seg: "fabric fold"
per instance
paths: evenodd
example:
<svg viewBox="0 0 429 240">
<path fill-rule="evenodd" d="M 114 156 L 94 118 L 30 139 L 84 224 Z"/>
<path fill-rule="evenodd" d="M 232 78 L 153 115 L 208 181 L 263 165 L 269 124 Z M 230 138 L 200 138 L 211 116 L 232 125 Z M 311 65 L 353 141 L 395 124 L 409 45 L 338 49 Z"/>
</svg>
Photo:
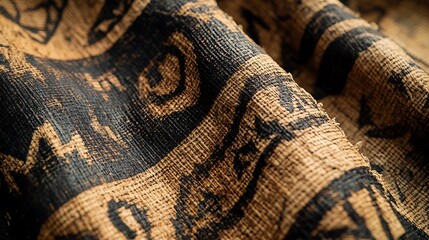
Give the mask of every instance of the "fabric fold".
<svg viewBox="0 0 429 240">
<path fill-rule="evenodd" d="M 319 76 L 316 86 L 328 95 L 321 99 L 327 111 L 260 47 L 212 0 L 182 1 L 97 1 L 92 5 L 85 1 L 62 1 L 45 3 L 9 1 L 0 10 L 0 104 L 2 112 L 0 116 L 0 228 L 2 238 L 77 239 L 217 239 L 347 238 L 428 238 L 424 212 L 427 204 L 427 168 L 423 160 L 427 157 L 418 132 L 427 133 L 427 74 L 396 45 L 336 1 L 288 1 L 274 6 L 284 15 L 275 22 L 288 31 L 289 47 L 299 54 L 297 65 L 307 58 L 314 62 Z M 392 179 L 395 167 L 411 171 L 420 182 L 414 205 L 402 200 Z M 371 147 L 363 153 L 345 137 L 354 127 L 367 132 L 355 134 L 355 138 L 384 139 L 378 144 L 396 154 L 377 157 L 382 150 Z M 329 117 L 337 114 L 335 102 L 347 109 L 339 120 L 347 122 L 345 129 Z M 411 189 L 413 179 L 405 179 L 407 172 L 400 172 L 401 188 Z M 411 159 L 409 167 L 404 166 L 407 159 L 395 160 L 402 153 Z M 362 108 L 357 121 L 356 103 Z"/>
</svg>

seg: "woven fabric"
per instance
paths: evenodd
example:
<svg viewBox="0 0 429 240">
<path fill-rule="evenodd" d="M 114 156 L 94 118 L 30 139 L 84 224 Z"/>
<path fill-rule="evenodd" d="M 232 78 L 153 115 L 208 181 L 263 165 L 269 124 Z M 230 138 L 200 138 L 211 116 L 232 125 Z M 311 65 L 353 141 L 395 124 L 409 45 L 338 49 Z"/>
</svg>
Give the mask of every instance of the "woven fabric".
<svg viewBox="0 0 429 240">
<path fill-rule="evenodd" d="M 0 239 L 317 239 L 321 238 L 390 239 L 429 239 L 429 150 L 429 4 L 416 0 L 352 0 L 340 2 L 336 0 L 210 0 L 182 0 L 176 1 L 142 0 L 103 1 L 99 0 L 4 0 L 0 5 Z"/>
</svg>

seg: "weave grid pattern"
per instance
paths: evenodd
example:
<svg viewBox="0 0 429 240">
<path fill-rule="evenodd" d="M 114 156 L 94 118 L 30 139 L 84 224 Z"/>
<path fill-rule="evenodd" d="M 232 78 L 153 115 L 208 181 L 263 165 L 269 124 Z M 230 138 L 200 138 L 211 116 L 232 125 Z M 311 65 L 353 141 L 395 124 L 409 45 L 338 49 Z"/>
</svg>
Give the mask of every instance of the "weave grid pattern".
<svg viewBox="0 0 429 240">
<path fill-rule="evenodd" d="M 92 1 L 80 0 L 30 1 L 8 0 L 0 5 L 0 239 L 307 239 L 312 238 L 399 239 L 429 239 L 428 201 L 429 119 L 429 62 L 420 56 L 421 45 L 403 48 L 388 35 L 401 27 L 391 27 L 389 14 L 365 15 L 365 0 L 344 1 L 328 0 L 277 1 L 243 0 L 220 1 L 206 0 L 159 1 L 155 0 Z M 420 43 L 429 38 L 422 29 L 416 39 L 400 37 L 406 43 Z M 413 3 L 397 1 L 398 12 L 408 12 Z M 380 9 L 391 9 L 381 0 L 373 3 Z M 427 21 L 416 21 L 416 27 L 427 25 Z M 388 29 L 382 31 L 368 19 Z M 362 18 L 353 11 L 362 11 Z"/>
</svg>

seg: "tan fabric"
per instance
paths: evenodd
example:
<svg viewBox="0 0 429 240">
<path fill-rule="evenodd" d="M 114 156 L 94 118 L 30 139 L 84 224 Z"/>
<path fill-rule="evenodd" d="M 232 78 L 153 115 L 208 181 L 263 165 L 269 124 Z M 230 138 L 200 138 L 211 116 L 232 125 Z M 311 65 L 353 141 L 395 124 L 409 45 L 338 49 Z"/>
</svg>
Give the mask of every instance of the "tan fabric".
<svg viewBox="0 0 429 240">
<path fill-rule="evenodd" d="M 429 234 L 428 193 L 429 78 L 425 56 L 427 52 L 429 6 L 410 1 L 346 1 L 346 6 L 336 0 L 288 1 L 232 0 L 161 1 L 155 0 L 91 1 L 75 0 L 30 1 L 8 0 L 0 3 L 0 186 L 0 239 L 36 238 L 41 239 L 275 239 L 351 238 L 362 239 L 427 239 Z"/>
<path fill-rule="evenodd" d="M 336 1 L 301 1 L 297 4 L 293 1 L 280 1 L 273 3 L 257 1 L 236 1 L 221 1 L 221 6 L 235 18 L 248 31 L 252 28 L 257 29 L 253 34 L 260 37 L 260 43 L 274 59 L 287 69 L 291 69 L 296 81 L 318 97 L 329 115 L 335 118 L 352 143 L 358 144 L 360 150 L 369 160 L 372 169 L 380 173 L 387 189 L 391 192 L 396 204 L 405 210 L 399 210 L 425 231 L 429 231 L 427 208 L 429 196 L 427 187 L 429 186 L 427 161 L 429 157 L 427 149 L 429 98 L 429 76 L 427 72 L 429 60 L 425 57 L 429 54 L 428 36 L 429 5 L 423 1 L 372 1 L 358 0 L 345 2 L 358 13 L 354 13 Z M 336 49 L 338 62 L 347 60 L 347 56 L 339 53 L 358 54 L 352 67 L 343 80 L 334 72 L 339 66 L 330 61 L 322 62 L 324 55 L 333 42 L 349 34 L 354 30 L 364 27 L 379 30 L 391 39 L 380 37 L 364 51 L 357 52 L 357 47 L 342 46 Z M 313 34 L 314 53 L 305 60 L 298 52 L 309 47 L 302 42 L 304 33 L 312 19 L 316 22 L 312 33 L 319 35 L 317 40 Z M 333 64 L 331 82 L 326 82 L 327 75 L 321 76 L 321 64 Z M 336 10 L 321 16 L 320 11 L 334 5 Z M 346 83 L 339 91 L 330 89 L 341 82 Z M 279 55 L 278 53 L 287 50 L 295 51 L 295 54 Z M 365 39 L 364 32 L 355 38 Z M 326 91 L 330 91 L 337 94 L 326 96 Z M 244 15 L 252 16 L 251 20 Z M 344 18 L 344 13 L 350 16 Z"/>
</svg>

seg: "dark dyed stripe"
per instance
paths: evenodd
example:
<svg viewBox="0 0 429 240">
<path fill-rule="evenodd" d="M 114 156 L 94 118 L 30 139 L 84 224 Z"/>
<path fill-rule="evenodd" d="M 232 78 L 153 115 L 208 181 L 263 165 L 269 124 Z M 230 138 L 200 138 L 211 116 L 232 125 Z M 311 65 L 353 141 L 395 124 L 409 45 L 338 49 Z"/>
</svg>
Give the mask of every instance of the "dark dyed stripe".
<svg viewBox="0 0 429 240">
<path fill-rule="evenodd" d="M 9 212 L 13 221 L 10 228 L 24 227 L 27 231 L 18 232 L 18 239 L 35 238 L 42 224 L 55 210 L 80 193 L 98 185 L 127 178 L 143 172 L 156 164 L 187 137 L 204 119 L 214 104 L 215 100 L 230 78 L 248 59 L 260 54 L 260 49 L 241 33 L 231 32 L 223 23 L 214 19 L 209 24 L 217 28 L 208 37 L 204 27 L 197 31 L 187 31 L 203 23 L 191 17 L 174 17 L 167 13 L 166 6 L 175 5 L 174 11 L 181 7 L 177 4 L 153 1 L 145 9 L 162 9 L 162 14 L 144 11 L 121 38 L 106 52 L 94 57 L 68 61 L 47 59 L 26 55 L 26 61 L 41 71 L 44 81 L 36 80 L 30 71 L 23 72 L 22 81 L 15 81 L 10 71 L 1 75 L 6 81 L 0 81 L 0 96 L 7 96 L 0 101 L 0 109 L 4 110 L 0 116 L 0 152 L 13 156 L 24 161 L 35 129 L 46 121 L 52 123 L 63 144 L 69 142 L 73 133 L 78 132 L 90 152 L 97 160 L 90 164 L 75 152 L 62 158 L 55 157 L 49 144 L 42 143 L 40 149 L 37 163 L 30 171 L 45 181 L 42 185 L 18 172 L 13 176 L 20 188 L 25 189 L 21 195 L 10 194 L 6 187 L 0 188 L 0 212 Z M 165 53 L 176 54 L 165 46 L 161 47 L 174 32 L 180 32 L 188 38 L 193 45 L 200 78 L 200 94 L 195 105 L 185 111 L 179 112 L 160 118 L 152 117 L 141 110 L 145 103 L 139 97 L 139 93 L 136 87 L 138 77 L 156 56 Z M 127 89 L 123 91 L 117 91 L 113 88 L 107 101 L 82 79 L 82 74 L 87 73 L 96 78 L 110 70 Z M 117 152 L 118 144 L 103 137 L 91 127 L 91 114 L 96 116 L 101 123 L 110 127 L 119 134 L 125 134 L 129 147 Z M 52 107 L 47 100 L 56 98 L 64 104 L 62 108 Z M 202 44 L 206 41 L 213 43 L 225 42 L 234 39 L 234 44 L 228 44 L 218 48 L 216 44 Z M 54 166 L 45 178 L 44 164 Z M 54 189 L 66 189 L 60 194 L 51 194 Z M 159 48 L 150 43 L 153 39 L 157 40 Z M 50 154 L 51 158 L 45 159 L 42 154 Z M 0 63 L 4 62 L 4 57 L 0 53 Z M 24 113 L 37 112 L 31 116 Z M 15 139 L 9 136 L 20 136 Z M 2 187 L 4 180 L 0 179 Z"/>
<path fill-rule="evenodd" d="M 207 178 L 215 165 L 225 160 L 226 151 L 232 146 L 238 134 L 249 103 L 254 95 L 260 90 L 272 86 L 276 86 L 279 91 L 280 103 L 287 111 L 292 112 L 299 110 L 302 106 L 293 107 L 297 100 L 293 99 L 294 92 L 284 83 L 292 80 L 287 77 L 279 75 L 257 75 L 249 77 L 246 81 L 245 87 L 241 91 L 233 122 L 229 130 L 222 143 L 203 164 L 196 166 L 192 174 L 183 176 L 180 181 L 181 188 L 175 209 L 177 213 L 176 219 L 171 220 L 176 229 L 176 237 L 180 239 L 191 237 L 191 235 L 195 235 L 196 239 L 217 239 L 220 231 L 228 228 L 237 223 L 245 215 L 245 210 L 256 194 L 258 181 L 262 175 L 268 160 L 275 149 L 282 141 L 291 141 L 295 136 L 294 130 L 303 130 L 313 126 L 319 126 L 329 120 L 326 116 L 314 115 L 309 115 L 285 126 L 280 125 L 277 121 L 269 122 L 265 122 L 260 117 L 255 118 L 255 126 L 257 135 L 266 138 L 273 136 L 272 140 L 257 159 L 254 170 L 251 175 L 252 176 L 243 193 L 228 212 L 224 215 L 218 210 L 212 214 L 219 216 L 205 226 L 197 229 L 195 234 L 188 230 L 195 227 L 193 220 L 196 217 L 189 213 L 188 206 L 191 190 L 195 185 L 197 181 L 201 182 L 203 178 Z M 199 218 L 202 218 L 207 211 L 201 212 Z"/>
<path fill-rule="evenodd" d="M 351 231 L 354 236 L 358 239 L 374 239 L 373 235 L 372 234 L 368 228 L 365 223 L 365 219 L 361 216 L 359 214 L 353 207 L 351 203 L 347 201 L 343 204 L 343 208 L 347 213 L 348 217 L 357 225 L 357 229 L 355 229 Z M 334 236 L 332 236 L 338 239 L 342 238 L 341 237 L 342 234 L 346 233 L 350 230 L 346 227 L 345 231 L 341 233 L 341 235 Z M 330 236 L 332 235 L 325 235 L 330 237 L 332 237 Z M 331 232 L 326 232 L 329 233 Z"/>
<path fill-rule="evenodd" d="M 335 24 L 343 21 L 347 19 L 356 19 L 358 18 L 345 11 L 339 6 L 335 4 L 331 4 L 326 6 L 318 12 L 314 14 L 311 20 L 307 25 L 303 35 L 301 41 L 299 52 L 299 60 L 304 61 L 310 57 L 313 53 L 315 49 L 317 43 L 325 31 L 331 26 Z"/>
<path fill-rule="evenodd" d="M 368 188 L 368 191 L 374 207 L 375 207 L 377 211 L 377 215 L 380 221 L 382 227 L 389 240 L 393 240 L 394 239 L 392 233 L 386 220 L 383 216 L 381 212 L 382 211 L 378 203 L 373 190 L 370 188 Z"/>
<path fill-rule="evenodd" d="M 242 15 L 245 19 L 247 24 L 247 32 L 250 37 L 256 42 L 254 43 L 260 44 L 260 39 L 257 28 L 255 27 L 258 25 L 263 27 L 264 29 L 269 30 L 270 28 L 270 26 L 261 18 L 255 15 L 250 11 L 246 9 L 242 9 Z"/>
<path fill-rule="evenodd" d="M 351 71 L 360 53 L 367 50 L 372 45 L 384 37 L 377 31 L 368 27 L 359 27 L 345 33 L 340 36 L 330 43 L 328 47 L 325 51 L 322 58 L 319 69 L 317 85 L 322 89 L 328 93 L 337 94 L 341 92 L 347 80 L 349 72 Z"/>
<path fill-rule="evenodd" d="M 347 199 L 354 193 L 366 188 L 372 194 L 372 185 L 381 193 L 380 196 L 386 196 L 382 186 L 370 172 L 367 167 L 360 167 L 350 170 L 338 178 L 334 180 L 327 186 L 323 189 L 300 210 L 296 216 L 296 220 L 284 239 L 309 239 L 311 234 L 319 225 L 324 216 L 338 204 Z M 357 224 L 358 232 L 353 229 L 349 229 L 348 233 L 358 238 L 370 239 L 372 234 L 368 231 L 364 231 L 367 227 L 366 223 L 362 222 L 361 218 L 348 202 L 347 200 L 343 206 L 351 219 Z M 410 237 L 410 239 L 427 239 L 429 236 L 414 225 L 392 207 L 392 210 L 405 230 L 404 236 Z M 332 237 L 326 232 L 321 231 L 317 237 L 328 238 Z M 388 236 L 392 236 L 388 227 L 383 229 Z M 381 210 L 376 208 L 377 213 L 381 215 Z M 383 216 L 379 215 L 379 217 L 385 220 Z M 375 198 L 371 202 L 376 203 Z M 393 201 L 387 198 L 386 201 Z"/>
<path fill-rule="evenodd" d="M 338 201 L 350 197 L 352 192 L 356 192 L 362 189 L 366 185 L 375 184 L 379 184 L 371 174 L 370 176 L 368 169 L 364 167 L 353 169 L 333 181 L 323 189 L 298 212 L 295 222 L 284 239 L 308 239 L 313 230 L 317 228 L 324 215 L 333 208 L 334 208 Z"/>
</svg>

